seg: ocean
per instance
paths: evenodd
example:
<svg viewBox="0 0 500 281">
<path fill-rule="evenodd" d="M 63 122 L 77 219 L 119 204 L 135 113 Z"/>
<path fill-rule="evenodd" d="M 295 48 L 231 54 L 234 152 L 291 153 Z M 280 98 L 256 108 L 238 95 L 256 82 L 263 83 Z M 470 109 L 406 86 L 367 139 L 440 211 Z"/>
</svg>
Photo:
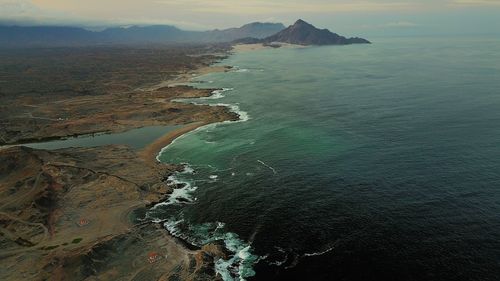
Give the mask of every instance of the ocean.
<svg viewBox="0 0 500 281">
<path fill-rule="evenodd" d="M 169 178 L 172 183 L 184 183 L 184 187 L 176 190 L 169 200 L 154 207 L 147 215 L 154 220 L 166 220 L 165 227 L 173 234 L 195 245 L 219 241 L 233 254 L 226 260 L 219 260 L 215 265 L 217 272 L 227 280 L 500 280 L 500 40 L 488 38 L 372 38 L 374 45 L 362 45 L 271 49 L 236 53 L 220 63 L 235 66 L 234 71 L 197 77 L 196 87 L 223 89 L 210 98 L 182 101 L 187 102 L 230 105 L 243 120 L 206 126 L 181 137 L 162 151 L 160 161 L 186 164 L 186 170 Z"/>
</svg>

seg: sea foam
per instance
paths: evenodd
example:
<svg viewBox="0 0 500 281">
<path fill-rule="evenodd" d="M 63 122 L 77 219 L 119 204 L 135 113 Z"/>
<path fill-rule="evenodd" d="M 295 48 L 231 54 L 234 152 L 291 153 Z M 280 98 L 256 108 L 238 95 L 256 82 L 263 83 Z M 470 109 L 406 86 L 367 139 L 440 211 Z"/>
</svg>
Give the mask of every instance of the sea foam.
<svg viewBox="0 0 500 281">
<path fill-rule="evenodd" d="M 184 170 L 181 172 L 175 173 L 167 178 L 167 185 L 174 187 L 173 191 L 170 195 L 166 201 L 157 204 L 152 208 L 155 209 L 161 206 L 167 206 L 176 204 L 187 203 L 192 203 L 197 199 L 192 197 L 192 193 L 198 188 L 189 182 L 178 178 L 179 174 L 193 174 L 194 170 L 188 165 L 184 163 Z M 175 188 L 179 186 L 183 186 L 180 188 Z"/>
<path fill-rule="evenodd" d="M 223 241 L 226 249 L 232 253 L 228 259 L 218 259 L 215 263 L 215 270 L 217 274 L 221 276 L 224 281 L 231 281 L 238 280 L 243 281 L 247 278 L 255 275 L 253 265 L 259 261 L 259 256 L 252 254 L 252 249 L 250 244 L 245 242 L 239 238 L 237 234 L 224 231 L 224 224 L 220 222 L 214 223 L 207 223 L 196 225 L 192 225 L 188 223 L 182 218 L 172 218 L 165 221 L 164 226 L 172 235 L 182 239 L 196 246 L 200 246 L 218 241 Z M 172 101 L 213 106 L 223 106 L 239 116 L 239 120 L 214 123 L 199 127 L 173 140 L 170 144 L 163 148 L 156 159 L 161 162 L 160 156 L 167 151 L 169 147 L 179 140 L 189 135 L 202 130 L 207 130 L 221 124 L 245 122 L 251 119 L 248 113 L 240 109 L 239 105 L 233 104 L 218 103 L 214 104 L 210 103 L 206 104 L 199 101 L 225 98 L 224 93 L 235 89 L 231 88 L 222 88 L 224 89 L 212 91 L 212 96 L 193 99 L 177 99 Z M 168 199 L 164 202 L 157 204 L 153 209 L 163 206 L 191 203 L 195 201 L 192 194 L 198 188 L 187 181 L 178 179 L 181 174 L 194 173 L 189 165 L 185 165 L 184 171 L 174 174 L 168 178 L 167 183 L 176 186 L 182 185 L 182 188 L 175 189 Z M 217 175 L 211 175 L 209 179 L 217 180 Z M 238 69 L 237 72 L 247 72 L 249 69 Z M 159 218 L 152 221 L 160 222 Z"/>
<path fill-rule="evenodd" d="M 231 88 L 223 88 L 219 90 L 214 90 L 212 93 L 212 95 L 207 97 L 202 97 L 198 99 L 207 100 L 211 100 L 220 99 L 225 97 L 224 93 L 229 91 L 233 91 L 235 89 Z"/>
<path fill-rule="evenodd" d="M 226 259 L 219 258 L 215 263 L 215 269 L 217 274 L 221 276 L 224 281 L 246 280 L 246 278 L 256 275 L 253 269 L 253 266 L 260 258 L 251 252 L 251 245 L 240 239 L 237 234 L 224 231 L 225 226 L 222 222 L 211 223 L 207 223 L 196 225 L 190 225 L 183 217 L 177 218 L 173 217 L 164 222 L 164 227 L 174 236 L 184 240 L 193 245 L 200 247 L 207 244 L 222 241 L 225 248 L 232 254 Z"/>
<path fill-rule="evenodd" d="M 250 117 L 248 113 L 240 109 L 239 105 L 222 103 L 210 104 L 200 103 L 195 100 L 203 100 L 203 98 L 197 98 L 195 99 L 176 99 L 172 101 L 177 102 L 181 102 L 194 104 L 198 105 L 221 106 L 227 107 L 232 112 L 238 115 L 239 119 L 235 121 L 231 121 L 231 120 L 208 124 L 204 126 L 201 126 L 174 139 L 168 145 L 161 149 L 160 153 L 156 157 L 157 161 L 162 162 L 160 158 L 163 153 L 167 150 L 179 140 L 186 137 L 199 131 L 206 130 L 217 127 L 217 125 L 221 124 L 236 123 L 249 121 Z M 235 90 L 232 88 L 223 88 L 223 92 Z M 209 97 L 204 99 L 211 99 Z"/>
</svg>

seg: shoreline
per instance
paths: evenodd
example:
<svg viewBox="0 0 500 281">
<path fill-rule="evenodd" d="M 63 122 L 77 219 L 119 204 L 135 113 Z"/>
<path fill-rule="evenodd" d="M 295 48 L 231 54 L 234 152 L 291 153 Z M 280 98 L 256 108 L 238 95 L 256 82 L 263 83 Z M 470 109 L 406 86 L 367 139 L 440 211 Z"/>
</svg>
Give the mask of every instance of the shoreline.
<svg viewBox="0 0 500 281">
<path fill-rule="evenodd" d="M 175 140 L 180 137 L 203 126 L 211 124 L 207 122 L 196 122 L 194 123 L 186 124 L 182 126 L 182 127 L 170 132 L 157 139 L 138 152 L 139 156 L 145 161 L 149 163 L 162 163 L 156 158 L 160 155 L 161 151 Z"/>
<path fill-rule="evenodd" d="M 232 121 L 230 118 L 226 120 L 213 122 L 203 121 L 185 124 L 181 124 L 182 127 L 166 134 L 151 143 L 139 151 L 139 154 L 145 161 L 153 163 L 161 163 L 158 158 L 163 150 L 179 138 L 186 134 L 196 130 L 204 126 L 223 122 Z M 171 87 L 191 83 L 194 79 L 207 74 L 216 73 L 227 72 L 234 67 L 232 66 L 223 65 L 219 66 L 208 65 L 210 66 L 203 66 L 199 68 L 180 75 L 174 79 L 162 82 L 152 87 L 151 89 L 158 89 L 164 87 Z M 204 98 L 212 96 L 217 89 L 209 89 L 213 90 L 209 96 L 203 97 L 197 97 L 200 98 Z M 231 110 L 231 106 L 224 105 L 227 109 Z M 205 104 L 195 104 L 200 106 Z M 241 115 L 237 117 L 240 119 Z"/>
<path fill-rule="evenodd" d="M 201 66 L 193 70 L 178 74 L 175 78 L 163 81 L 156 84 L 147 88 L 140 88 L 139 91 L 154 91 L 166 87 L 170 87 L 181 86 L 192 82 L 193 79 L 207 74 L 225 72 L 229 71 L 233 67 L 223 65 L 219 66 L 214 66 L 213 64 L 206 66 Z"/>
<path fill-rule="evenodd" d="M 124 257 L 119 258 L 118 269 L 111 269 L 103 264 L 103 268 L 95 272 L 94 276 L 109 277 L 118 274 L 138 274 L 145 269 L 153 270 L 162 276 L 174 276 L 177 267 L 195 262 L 196 268 L 185 267 L 182 271 L 183 276 L 193 275 L 216 278 L 216 274 L 211 265 L 215 260 L 228 257 L 219 245 L 208 244 L 195 251 L 186 247 L 185 242 L 174 236 L 163 225 L 150 221 L 138 227 L 130 217 L 133 212 L 148 209 L 148 205 L 163 201 L 170 197 L 175 187 L 169 186 L 164 180 L 178 170 L 175 164 L 158 162 L 157 157 L 161 151 L 179 137 L 206 125 L 235 120 L 235 114 L 209 116 L 214 113 L 208 106 L 203 115 L 196 117 L 202 121 L 187 122 L 181 127 L 158 138 L 140 150 L 135 152 L 126 146 L 114 145 L 89 148 L 71 148 L 52 151 L 31 149 L 18 144 L 0 148 L 0 158 L 5 158 L 15 162 L 20 167 L 26 166 L 24 158 L 45 159 L 41 162 L 33 161 L 29 176 L 18 172 L 8 173 L 10 182 L 0 183 L 0 190 L 12 185 L 25 182 L 27 186 L 33 178 L 39 178 L 38 171 L 49 171 L 54 180 L 34 184 L 49 190 L 54 187 L 52 182 L 61 182 L 60 186 L 71 186 L 71 189 L 56 189 L 60 201 L 54 202 L 59 210 L 48 213 L 51 235 L 47 241 L 35 242 L 33 248 L 11 248 L 20 250 L 19 255 L 28 255 L 41 256 L 33 271 L 40 276 L 69 276 L 69 270 L 86 266 L 85 253 L 92 253 L 94 248 L 105 247 L 121 247 L 128 244 L 137 246 L 128 246 L 123 249 Z M 176 83 L 189 83 L 193 79 L 209 73 L 228 71 L 228 66 L 209 66 L 203 65 L 168 81 L 169 85 Z M 16 280 L 16 274 L 26 271 L 32 264 L 17 263 L 9 259 L 19 269 L 6 275 L 4 280 Z M 147 252 L 169 257 L 148 262 L 156 265 L 154 269 L 148 264 Z M 111 258 L 109 253 L 94 254 L 95 258 L 105 260 Z M 54 270 L 45 271 L 46 264 L 58 264 Z M 181 90 L 177 94 L 179 98 L 185 98 L 186 92 Z M 59 265 L 60 262 L 68 262 L 71 256 L 71 266 Z M 161 82 L 156 89 L 161 89 L 165 82 Z M 72 242 L 65 241 L 73 237 L 78 237 Z M 192 112 L 186 111 L 181 114 L 188 116 Z M 145 236 L 139 241 L 134 240 L 138 236 Z M 227 112 L 231 112 L 229 106 L 225 106 Z M 32 196 L 44 196 L 33 192 Z M 102 176 L 98 177 L 88 177 L 93 174 Z M 70 196 L 71 200 L 65 200 L 66 196 Z M 125 256 L 134 258 L 128 261 Z M 21 195 L 13 194 L 15 199 Z M 204 95 L 189 98 L 204 97 Z M 25 200 L 40 200 L 27 198 Z M 72 252 L 78 250 L 78 255 Z M 136 264 L 142 265 L 137 269 Z M 52 260 L 56 256 L 57 262 Z"/>
<path fill-rule="evenodd" d="M 233 46 L 232 50 L 237 53 L 240 52 L 258 51 L 263 50 L 268 50 L 280 48 L 297 49 L 306 48 L 309 46 L 303 45 L 292 44 L 286 43 L 281 43 L 274 45 L 265 45 L 262 43 L 257 43 L 253 44 L 237 44 Z"/>
<path fill-rule="evenodd" d="M 254 274 L 247 275 L 247 273 L 240 268 L 245 267 L 245 263 L 247 259 L 258 258 L 250 253 L 251 241 L 249 244 L 239 239 L 238 235 L 231 232 L 226 232 L 235 236 L 231 242 L 226 242 L 227 238 L 222 239 L 224 246 L 214 241 L 207 244 L 198 246 L 189 242 L 189 239 L 179 237 L 168 227 L 162 226 L 168 235 L 179 240 L 173 240 L 173 243 L 180 244 L 188 251 L 191 249 L 185 245 L 191 245 L 194 247 L 201 247 L 202 250 L 207 249 L 212 249 L 215 245 L 216 249 L 213 259 L 215 266 L 213 274 L 212 278 L 225 280 L 224 276 L 238 277 L 241 280 L 246 280 L 246 277 L 254 276 Z M 237 105 L 229 104 L 213 104 L 197 103 L 193 102 L 192 104 L 203 106 L 221 106 L 226 108 L 237 115 L 236 119 L 229 118 L 225 120 L 212 122 L 197 122 L 188 124 L 159 138 L 139 152 L 140 157 L 149 163 L 154 162 L 160 165 L 175 165 L 177 164 L 162 162 L 159 158 L 164 150 L 165 150 L 176 140 L 190 133 L 195 132 L 201 128 L 211 125 L 231 122 L 247 122 L 249 118 L 246 112 L 241 111 Z M 178 189 L 182 190 L 191 186 L 186 182 L 177 182 L 173 190 Z M 160 205 L 164 202 L 168 202 L 172 198 L 174 194 L 170 193 L 154 206 Z M 205 73 L 198 75 L 194 75 L 187 80 L 188 84 L 193 79 L 209 73 L 218 72 L 218 68 L 214 68 L 215 71 Z M 231 272 L 231 267 L 238 263 L 238 273 Z M 217 90 L 213 90 L 210 96 L 193 98 L 196 99 L 201 99 L 215 95 Z M 234 67 L 223 66 L 224 72 Z M 253 271 L 254 261 L 250 267 L 250 271 Z M 172 173 L 170 178 L 177 173 Z M 226 265 L 221 267 L 221 263 Z M 234 245 L 238 245 L 236 249 Z"/>
</svg>

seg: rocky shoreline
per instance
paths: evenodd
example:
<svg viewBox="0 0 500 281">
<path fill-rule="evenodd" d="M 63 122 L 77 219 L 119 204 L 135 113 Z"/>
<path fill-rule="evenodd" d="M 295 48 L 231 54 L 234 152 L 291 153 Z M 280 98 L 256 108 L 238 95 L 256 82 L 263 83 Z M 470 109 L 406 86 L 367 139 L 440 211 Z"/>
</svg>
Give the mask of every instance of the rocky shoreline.
<svg viewBox="0 0 500 281">
<path fill-rule="evenodd" d="M 206 124 L 238 119 L 237 115 L 225 107 L 215 107 L 172 102 L 173 99 L 209 96 L 213 90 L 200 90 L 185 86 L 170 87 L 163 81 L 161 87 L 137 91 L 132 96 L 117 92 L 104 95 L 71 97 L 54 101 L 21 97 L 16 103 L 25 106 L 30 103 L 38 105 L 34 112 L 42 112 L 47 116 L 43 127 L 38 125 L 23 127 L 15 119 L 3 120 L 3 124 L 12 125 L 2 138 L 5 143 L 14 143 L 34 139 L 57 138 L 96 132 L 117 132 L 144 126 L 162 124 L 188 124 L 166 135 L 139 152 L 123 145 L 114 145 L 90 148 L 72 148 L 49 151 L 17 146 L 5 147 L 0 150 L 0 208 L 0 280 L 171 280 L 217 280 L 214 267 L 215 260 L 227 256 L 220 245 L 206 245 L 199 249 L 191 249 L 167 232 L 161 225 L 150 222 L 138 223 L 133 218 L 135 213 L 165 199 L 173 191 L 166 181 L 169 176 L 183 167 L 156 162 L 156 154 L 176 137 Z M 205 64 L 179 75 L 168 83 L 184 82 L 195 73 L 205 73 L 209 70 Z M 70 113 L 77 113 L 64 120 L 57 116 L 59 107 Z M 224 71 L 228 68 L 214 68 L 213 71 Z M 87 116 L 82 111 L 94 112 Z"/>
</svg>

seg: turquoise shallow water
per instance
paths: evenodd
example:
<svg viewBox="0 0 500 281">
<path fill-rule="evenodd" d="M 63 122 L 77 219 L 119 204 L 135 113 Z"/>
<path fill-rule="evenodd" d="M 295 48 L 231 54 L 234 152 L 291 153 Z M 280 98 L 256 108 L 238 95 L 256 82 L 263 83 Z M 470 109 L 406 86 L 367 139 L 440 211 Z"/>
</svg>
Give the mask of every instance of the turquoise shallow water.
<svg viewBox="0 0 500 281">
<path fill-rule="evenodd" d="M 166 162 L 187 163 L 196 172 L 180 174 L 171 179 L 190 183 L 188 187 L 178 191 L 172 200 L 152 210 L 151 216 L 168 220 L 166 226 L 177 235 L 197 244 L 223 239 L 237 255 L 229 261 L 218 261 L 218 270 L 228 280 L 242 276 L 259 280 L 416 280 L 498 280 L 500 273 L 500 70 L 500 40 L 480 38 L 375 39 L 373 45 L 267 50 L 235 54 L 222 63 L 237 66 L 238 71 L 202 76 L 200 80 L 213 82 L 201 85 L 231 89 L 217 95 L 220 99 L 196 100 L 201 103 L 219 103 L 236 105 L 250 117 L 248 121 L 207 127 L 182 137 L 162 152 L 160 159 Z"/>
</svg>

